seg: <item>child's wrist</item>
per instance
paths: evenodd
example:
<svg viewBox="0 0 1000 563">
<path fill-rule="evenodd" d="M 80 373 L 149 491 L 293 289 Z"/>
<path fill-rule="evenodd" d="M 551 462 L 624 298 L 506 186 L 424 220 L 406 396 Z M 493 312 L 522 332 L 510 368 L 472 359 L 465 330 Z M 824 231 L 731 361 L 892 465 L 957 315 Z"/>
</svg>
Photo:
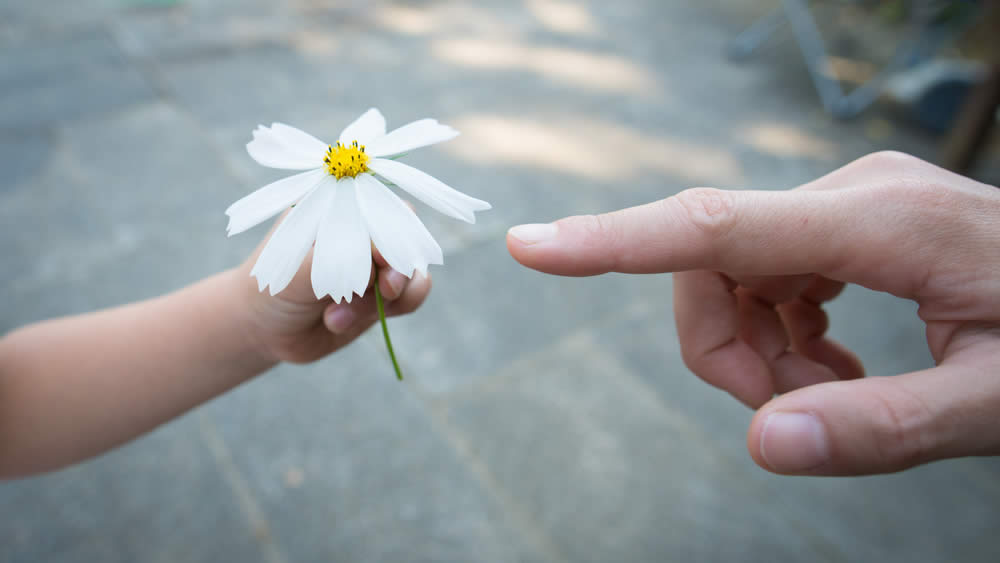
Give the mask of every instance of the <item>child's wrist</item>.
<svg viewBox="0 0 1000 563">
<path fill-rule="evenodd" d="M 233 320 L 233 326 L 252 365 L 259 366 L 258 372 L 266 371 L 281 361 L 271 350 L 266 333 L 267 321 L 260 294 L 253 279 L 245 270 L 243 265 L 221 273 L 226 294 L 224 298 L 229 304 L 230 315 Z"/>
</svg>

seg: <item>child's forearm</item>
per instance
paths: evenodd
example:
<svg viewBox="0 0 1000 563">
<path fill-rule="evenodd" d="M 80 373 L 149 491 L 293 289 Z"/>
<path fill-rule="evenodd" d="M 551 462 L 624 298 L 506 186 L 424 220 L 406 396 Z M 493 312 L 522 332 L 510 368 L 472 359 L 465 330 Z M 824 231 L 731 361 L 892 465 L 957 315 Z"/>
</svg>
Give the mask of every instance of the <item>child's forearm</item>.
<svg viewBox="0 0 1000 563">
<path fill-rule="evenodd" d="M 167 296 L 96 313 L 39 323 L 16 331 L 0 339 L 0 477 L 13 477 L 56 468 L 97 454 L 129 440 L 260 373 L 276 363 L 255 342 L 242 284 L 233 282 L 234 272 L 224 272 Z"/>
</svg>

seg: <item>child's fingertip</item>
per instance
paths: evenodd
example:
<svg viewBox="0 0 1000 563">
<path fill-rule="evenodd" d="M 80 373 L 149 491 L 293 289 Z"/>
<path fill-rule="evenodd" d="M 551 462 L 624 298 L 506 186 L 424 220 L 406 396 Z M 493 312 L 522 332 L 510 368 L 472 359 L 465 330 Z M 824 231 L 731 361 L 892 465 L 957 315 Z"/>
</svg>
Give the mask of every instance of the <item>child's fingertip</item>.
<svg viewBox="0 0 1000 563">
<path fill-rule="evenodd" d="M 387 297 L 392 300 L 396 299 L 402 294 L 406 287 L 408 280 L 404 275 L 397 271 L 392 269 L 387 269 L 384 277 L 387 287 L 386 288 Z"/>
<path fill-rule="evenodd" d="M 421 287 L 426 286 L 429 288 L 432 282 L 431 276 L 429 271 L 425 273 L 419 271 L 415 271 L 412 280 L 410 280 L 411 284 L 417 285 Z"/>
<path fill-rule="evenodd" d="M 353 325 L 356 320 L 357 316 L 351 307 L 346 305 L 333 306 L 328 309 L 324 316 L 324 323 L 329 330 L 335 334 L 342 334 L 348 330 Z"/>
<path fill-rule="evenodd" d="M 373 259 L 376 265 L 381 267 L 385 267 L 388 265 L 385 259 L 380 252 L 373 242 L 371 245 Z"/>
</svg>

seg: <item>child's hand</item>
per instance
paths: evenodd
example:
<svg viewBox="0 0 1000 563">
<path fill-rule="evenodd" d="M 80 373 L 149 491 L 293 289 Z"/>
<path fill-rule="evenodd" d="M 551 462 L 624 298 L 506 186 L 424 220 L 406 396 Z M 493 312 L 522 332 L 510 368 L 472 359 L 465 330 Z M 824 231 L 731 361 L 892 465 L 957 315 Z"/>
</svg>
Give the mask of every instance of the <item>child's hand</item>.
<svg viewBox="0 0 1000 563">
<path fill-rule="evenodd" d="M 246 297 L 247 309 L 251 316 L 249 324 L 250 335 L 263 355 L 272 362 L 283 361 L 297 363 L 311 362 L 325 356 L 350 343 L 377 320 L 376 302 L 373 288 L 374 268 L 368 288 L 363 297 L 354 296 L 350 303 L 335 304 L 328 295 L 318 301 L 313 291 L 310 276 L 313 254 L 309 252 L 289 286 L 275 296 L 258 291 L 257 282 L 249 274 L 264 245 L 273 232 L 274 228 L 253 253 L 238 269 L 232 271 L 236 287 Z M 379 287 L 386 304 L 386 316 L 394 316 L 412 312 L 423 302 L 431 288 L 431 280 L 417 272 L 411 280 L 388 266 L 377 250 L 373 246 L 373 259 L 378 268 Z"/>
<path fill-rule="evenodd" d="M 107 310 L 42 322 L 16 330 L 0 339 L 0 479 L 52 470 L 91 457 L 132 439 L 263 372 L 279 361 L 306 362 L 316 360 L 351 342 L 377 319 L 374 290 L 369 286 L 363 297 L 355 297 L 350 304 L 334 305 L 331 298 L 317 299 L 311 287 L 312 252 L 307 256 L 292 282 L 276 296 L 258 291 L 257 282 L 249 274 L 264 244 L 242 265 L 163 296 Z M 430 279 L 418 276 L 411 280 L 390 269 L 373 248 L 388 316 L 407 313 L 419 307 L 430 289 Z"/>
</svg>

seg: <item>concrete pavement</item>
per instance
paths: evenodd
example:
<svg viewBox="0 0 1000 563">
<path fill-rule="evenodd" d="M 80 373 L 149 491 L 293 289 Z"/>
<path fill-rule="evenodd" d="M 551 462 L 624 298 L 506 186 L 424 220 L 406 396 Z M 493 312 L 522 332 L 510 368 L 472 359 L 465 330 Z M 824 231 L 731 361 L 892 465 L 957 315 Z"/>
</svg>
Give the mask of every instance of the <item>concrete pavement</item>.
<svg viewBox="0 0 1000 563">
<path fill-rule="evenodd" d="M 855 479 L 783 478 L 764 473 L 747 456 L 743 438 L 751 412 L 691 375 L 681 362 L 673 324 L 670 276 L 553 278 L 520 268 L 507 255 L 502 236 L 509 225 L 635 205 L 697 185 L 781 189 L 795 186 L 875 149 L 895 148 L 932 158 L 933 139 L 892 125 L 880 108 L 851 123 L 835 123 L 823 114 L 791 45 L 775 45 L 742 66 L 724 62 L 724 41 L 766 7 L 722 2 L 398 2 L 236 1 L 136 2 L 0 2 L 0 292 L 4 305 L 0 329 L 158 295 L 240 262 L 266 232 L 266 226 L 227 240 L 223 210 L 234 200 L 282 174 L 256 166 L 242 148 L 256 124 L 282 120 L 329 139 L 368 106 L 380 107 L 392 126 L 429 115 L 459 128 L 464 136 L 406 160 L 494 206 L 472 227 L 419 207 L 418 212 L 445 249 L 446 266 L 434 268 L 434 293 L 418 313 L 391 325 L 408 380 L 396 383 L 378 335 L 372 331 L 348 349 L 311 366 L 284 366 L 104 457 L 50 475 L 0 484 L 0 562 L 141 561 L 995 561 L 1000 559 L 1000 465 L 994 458 L 949 461 L 895 475 Z M 834 336 L 857 351 L 873 376 L 931 366 L 913 305 L 852 287 L 830 307 Z"/>
</svg>

